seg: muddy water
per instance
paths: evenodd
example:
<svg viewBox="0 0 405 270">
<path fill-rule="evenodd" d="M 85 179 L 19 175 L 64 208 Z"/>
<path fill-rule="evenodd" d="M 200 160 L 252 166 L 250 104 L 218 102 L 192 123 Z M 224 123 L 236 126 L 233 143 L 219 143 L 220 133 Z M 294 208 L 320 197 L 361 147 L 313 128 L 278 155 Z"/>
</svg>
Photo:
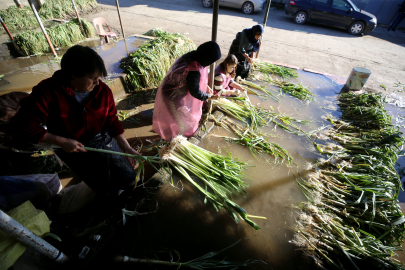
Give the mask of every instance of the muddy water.
<svg viewBox="0 0 405 270">
<path fill-rule="evenodd" d="M 37 85 L 41 81 L 52 76 L 54 72 L 60 69 L 59 60 L 54 60 L 48 55 L 34 57 L 13 59 L 8 61 L 3 61 L 0 65 L 0 74 L 5 73 L 4 76 L 0 80 L 0 95 L 15 91 L 31 92 L 33 86 Z M 144 38 L 130 37 L 125 40 L 122 40 L 118 42 L 111 42 L 102 46 L 100 44 L 100 40 L 91 40 L 80 43 L 81 45 L 93 47 L 103 59 L 109 76 L 105 79 L 111 79 L 116 77 L 122 75 L 122 71 L 118 66 L 121 58 L 126 57 L 128 53 L 137 50 L 142 44 L 148 40 Z M 59 56 L 63 55 L 64 51 L 62 50 L 58 51 Z"/>
<path fill-rule="evenodd" d="M 173 182 L 176 188 L 166 184 L 158 192 L 158 209 L 156 213 L 136 218 L 140 221 L 131 228 L 131 235 L 125 240 L 121 250 L 117 251 L 120 255 L 136 256 L 148 249 L 153 250 L 157 248 L 175 249 L 180 252 L 182 262 L 198 257 L 208 252 L 222 249 L 243 238 L 245 239 L 236 246 L 224 252 L 218 259 L 238 260 L 259 259 L 268 265 L 257 265 L 255 269 L 315 269 L 310 260 L 306 260 L 289 242 L 294 234 L 287 228 L 295 224 L 296 210 L 290 207 L 307 200 L 296 184 L 295 178 L 305 173 L 306 163 L 325 157 L 318 153 L 306 138 L 289 134 L 279 129 L 275 132 L 272 127 L 262 128 L 262 131 L 278 137 L 272 137 L 271 141 L 285 148 L 293 157 L 296 165 L 271 165 L 260 159 L 256 160 L 245 147 L 226 142 L 217 136 L 235 136 L 223 129 L 215 127 L 208 136 L 199 145 L 213 152 L 225 155 L 230 152 L 233 157 L 254 166 L 244 171 L 249 193 L 246 197 L 235 197 L 234 201 L 240 205 L 251 215 L 264 216 L 267 220 L 253 220 L 263 229 L 256 231 L 243 222 L 236 224 L 225 210 L 216 212 L 210 204 L 205 205 L 203 196 L 185 180 L 174 177 Z M 334 78 L 334 81 L 322 75 L 303 72 L 299 72 L 299 78 L 292 80 L 311 87 L 316 96 L 316 100 L 307 104 L 287 95 L 281 98 L 280 104 L 271 99 L 264 101 L 250 94 L 251 101 L 266 108 L 273 108 L 294 117 L 311 120 L 310 126 L 301 126 L 307 131 L 325 127 L 326 131 L 331 125 L 321 117 L 330 114 L 338 118 L 340 114 L 335 100 L 344 82 L 344 78 Z M 387 109 L 394 117 L 394 124 L 405 125 L 400 118 L 405 115 L 405 111 L 387 104 Z M 142 248 L 134 247 L 134 243 L 141 243 Z M 265 85 L 270 89 L 276 89 L 271 86 Z M 152 212 L 155 206 L 153 202 Z"/>
<path fill-rule="evenodd" d="M 177 189 L 166 184 L 158 193 L 159 209 L 155 214 L 138 218 L 139 222 L 134 229 L 133 234 L 123 246 L 122 255 L 133 255 L 128 250 L 136 242 L 143 243 L 143 248 L 157 249 L 156 246 L 179 250 L 183 261 L 200 256 L 206 252 L 219 250 L 235 242 L 240 239 L 245 238 L 241 243 L 224 253 L 227 259 L 241 261 L 251 259 L 261 259 L 268 265 L 259 266 L 255 269 L 312 269 L 312 266 L 302 259 L 300 254 L 289 242 L 292 238 L 292 232 L 286 227 L 294 224 L 296 210 L 290 207 L 306 200 L 295 182 L 295 177 L 304 174 L 306 163 L 322 157 L 305 137 L 292 135 L 281 130 L 274 131 L 272 127 L 262 128 L 263 132 L 277 136 L 270 140 L 286 149 L 293 157 L 296 165 L 274 165 L 264 162 L 262 158 L 256 160 L 245 147 L 229 143 L 215 135 L 235 136 L 221 128 L 215 127 L 211 133 L 202 140 L 200 146 L 214 152 L 225 155 L 229 152 L 233 157 L 256 167 L 250 167 L 245 170 L 245 180 L 249 185 L 247 197 L 235 197 L 234 201 L 244 208 L 250 215 L 263 216 L 268 220 L 253 220 L 263 229 L 256 231 L 244 222 L 236 224 L 225 210 L 217 213 L 210 204 L 205 205 L 203 196 L 192 186 L 187 181 L 175 178 L 174 183 Z M 342 86 L 334 82 L 325 76 L 303 72 L 299 72 L 299 79 L 292 80 L 309 86 L 316 95 L 316 101 L 306 104 L 288 95 L 282 96 L 280 104 L 271 99 L 264 101 L 257 97 L 250 95 L 252 103 L 259 103 L 262 107 L 275 109 L 297 118 L 311 120 L 310 126 L 302 127 L 307 130 L 311 130 L 331 125 L 321 117 L 328 114 L 338 117 L 336 102 L 336 97 Z M 265 87 L 277 90 L 270 85 Z"/>
</svg>

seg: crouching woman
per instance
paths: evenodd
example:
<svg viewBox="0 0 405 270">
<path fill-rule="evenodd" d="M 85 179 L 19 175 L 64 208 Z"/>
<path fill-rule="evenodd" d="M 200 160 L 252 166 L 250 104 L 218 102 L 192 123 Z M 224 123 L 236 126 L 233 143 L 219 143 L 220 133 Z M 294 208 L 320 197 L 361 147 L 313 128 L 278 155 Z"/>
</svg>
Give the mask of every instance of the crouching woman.
<svg viewBox="0 0 405 270">
<path fill-rule="evenodd" d="M 129 190 L 133 188 L 136 175 L 133 159 L 119 158 L 110 154 L 86 151 L 83 146 L 105 149 L 110 149 L 114 145 L 118 145 L 119 149 L 114 149 L 125 153 L 138 155 L 139 153 L 133 150 L 123 135 L 124 131 L 121 123 L 118 119 L 113 96 L 111 89 L 99 79 L 108 75 L 103 60 L 95 51 L 88 47 L 76 45 L 67 50 L 61 60 L 61 70 L 56 71 L 51 78 L 45 79 L 32 89 L 32 93 L 21 101 L 21 107 L 17 114 L 10 120 L 13 128 L 14 145 L 31 145 L 43 142 L 59 146 L 61 149 L 55 151 L 62 161 L 92 189 L 98 194 L 113 197 L 118 196 L 119 190 Z"/>
</svg>

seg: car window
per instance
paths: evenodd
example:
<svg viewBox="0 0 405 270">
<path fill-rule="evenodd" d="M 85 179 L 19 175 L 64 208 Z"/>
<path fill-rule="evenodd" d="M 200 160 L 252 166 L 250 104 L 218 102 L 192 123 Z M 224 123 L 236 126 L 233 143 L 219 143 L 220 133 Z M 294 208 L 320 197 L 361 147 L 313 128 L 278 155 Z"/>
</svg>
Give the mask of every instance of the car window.
<svg viewBox="0 0 405 270">
<path fill-rule="evenodd" d="M 328 6 L 329 4 L 328 5 L 329 0 L 311 0 L 311 4 L 315 4 L 324 6 Z"/>
<path fill-rule="evenodd" d="M 351 5 L 354 10 L 356 11 L 360 11 L 360 10 L 352 1 L 348 0 L 347 0 Z"/>
<path fill-rule="evenodd" d="M 332 8 L 347 11 L 345 10 L 349 10 L 351 7 L 346 1 L 342 0 L 333 0 Z"/>
</svg>

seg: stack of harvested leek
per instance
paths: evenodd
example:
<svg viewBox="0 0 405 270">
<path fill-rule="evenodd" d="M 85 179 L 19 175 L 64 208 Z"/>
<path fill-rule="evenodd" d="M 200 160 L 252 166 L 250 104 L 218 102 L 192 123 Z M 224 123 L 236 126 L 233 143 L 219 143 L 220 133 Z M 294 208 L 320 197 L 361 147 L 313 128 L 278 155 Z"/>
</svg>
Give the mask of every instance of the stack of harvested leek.
<svg viewBox="0 0 405 270">
<path fill-rule="evenodd" d="M 235 133 L 239 138 L 235 138 L 224 136 L 216 136 L 221 137 L 228 141 L 242 145 L 247 147 L 254 157 L 257 158 L 255 154 L 258 154 L 264 158 L 269 163 L 282 164 L 285 160 L 289 164 L 293 163 L 292 161 L 292 157 L 287 151 L 277 144 L 270 142 L 263 134 L 257 133 L 251 129 L 240 125 L 236 123 L 225 118 L 220 121 L 214 120 L 216 124 L 226 129 Z M 266 154 L 274 157 L 274 161 L 271 161 L 263 155 Z"/>
<path fill-rule="evenodd" d="M 267 123 L 261 116 L 258 111 L 250 102 L 250 101 L 244 98 L 233 98 L 232 100 L 223 98 L 219 98 L 221 99 L 216 99 L 212 100 L 212 104 L 222 111 L 239 120 L 251 126 L 253 130 L 257 130 L 257 128 L 261 126 L 265 126 Z"/>
<path fill-rule="evenodd" d="M 375 121 L 372 126 L 361 119 L 390 119 L 386 111 L 382 109 L 384 104 L 381 94 L 367 94 L 357 95 L 349 93 L 340 95 L 339 101 L 342 106 L 342 117 L 346 121 L 332 121 L 334 128 L 325 133 L 328 137 L 339 144 L 331 144 L 323 147 L 322 152 L 331 155 L 329 159 L 316 164 L 309 175 L 297 183 L 308 199 L 309 203 L 302 203 L 299 207 L 301 211 L 299 221 L 292 227 L 296 233 L 292 242 L 301 248 L 320 265 L 324 260 L 337 268 L 343 269 L 334 259 L 343 256 L 358 270 L 357 264 L 363 259 L 372 261 L 381 268 L 401 268 L 402 263 L 392 257 L 395 251 L 401 250 L 401 244 L 405 237 L 405 219 L 397 200 L 401 185 L 400 179 L 394 167 L 397 157 L 396 152 L 405 141 L 400 132 L 392 127 L 390 121 Z"/>
<path fill-rule="evenodd" d="M 261 61 L 256 59 L 253 63 L 252 67 L 254 68 L 252 69 L 257 69 L 264 74 L 268 74 L 266 75 L 273 74 L 278 75 L 284 79 L 287 79 L 293 77 L 297 77 L 297 73 L 293 70 L 282 66 L 278 66 L 267 62 Z"/>
<path fill-rule="evenodd" d="M 265 81 L 278 87 L 279 87 L 282 92 L 284 92 L 288 93 L 297 98 L 303 100 L 309 100 L 307 101 L 314 100 L 314 93 L 312 92 L 301 84 L 296 84 L 289 82 L 284 81 L 271 78 L 271 76 L 265 76 L 264 82 Z"/>
<path fill-rule="evenodd" d="M 30 7 L 26 6 L 22 7 L 11 6 L 4 10 L 0 10 L 0 16 L 4 21 L 9 29 L 10 30 L 24 30 L 28 29 L 37 28 L 38 24 L 34 15 Z M 39 17 L 43 20 L 54 19 L 67 19 L 76 16 L 74 8 L 71 0 L 54 0 L 52 1 L 44 1 L 44 2 L 38 12 Z M 75 0 L 76 6 L 79 12 L 86 10 L 91 9 L 97 6 L 97 0 Z M 0 31 L 4 31 L 1 28 Z"/>
<path fill-rule="evenodd" d="M 254 216 L 248 215 L 245 210 L 230 199 L 231 194 L 243 195 L 247 193 L 245 183 L 241 180 L 243 167 L 247 165 L 241 162 L 235 161 L 230 158 L 215 154 L 197 146 L 187 141 L 185 137 L 180 135 L 173 139 L 169 147 L 162 148 L 159 152 L 160 157 L 165 160 L 199 190 L 205 195 L 207 200 L 210 201 L 217 211 L 222 208 L 227 209 L 237 224 L 242 219 L 246 221 L 249 225 L 259 231 L 260 227 L 248 218 L 263 218 Z M 201 186 L 192 178 L 188 172 L 202 180 L 206 186 Z"/>
<path fill-rule="evenodd" d="M 73 18 L 70 22 L 48 28 L 47 32 L 51 42 L 55 48 L 63 48 L 68 47 L 82 40 L 86 39 L 81 30 L 80 25 L 77 18 Z M 51 51 L 45 37 L 42 32 L 38 32 L 33 30 L 30 30 L 15 36 L 15 43 L 19 48 L 21 53 L 27 56 L 29 55 L 45 53 Z M 94 37 L 94 29 L 91 23 L 84 19 L 81 19 L 81 21 L 84 31 L 88 37 Z"/>
<path fill-rule="evenodd" d="M 132 85 L 135 90 L 142 89 L 154 88 L 158 87 L 169 69 L 177 58 L 188 52 L 196 49 L 196 47 L 192 40 L 184 36 L 177 33 L 171 33 L 163 31 L 159 29 L 152 29 L 144 34 L 157 37 L 156 39 L 144 44 L 136 51 L 132 53 L 127 57 L 122 59 L 120 66 L 127 75 L 128 82 Z"/>
<path fill-rule="evenodd" d="M 250 88 L 247 88 L 248 93 L 256 95 L 258 95 L 258 93 L 254 90 L 252 89 L 256 89 L 259 90 L 263 92 L 268 96 L 275 100 L 275 101 L 280 102 L 280 100 L 277 96 L 266 89 L 265 90 L 265 86 L 260 86 L 252 82 L 245 80 L 238 76 L 237 79 L 237 83 L 240 84 L 246 85 Z"/>
</svg>

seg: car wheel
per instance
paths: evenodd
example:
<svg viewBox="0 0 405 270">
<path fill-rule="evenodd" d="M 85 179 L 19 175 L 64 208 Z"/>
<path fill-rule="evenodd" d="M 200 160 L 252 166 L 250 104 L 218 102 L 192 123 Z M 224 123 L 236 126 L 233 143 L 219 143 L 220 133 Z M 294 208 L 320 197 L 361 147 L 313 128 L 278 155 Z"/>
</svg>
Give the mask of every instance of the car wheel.
<svg viewBox="0 0 405 270">
<path fill-rule="evenodd" d="M 246 14 L 249 14 L 253 13 L 254 9 L 254 7 L 253 3 L 248 1 L 249 2 L 245 2 L 242 6 L 242 12 Z"/>
<path fill-rule="evenodd" d="M 294 19 L 295 23 L 299 24 L 303 24 L 307 21 L 308 17 L 306 12 L 302 11 L 300 11 L 296 13 Z"/>
<path fill-rule="evenodd" d="M 202 3 L 204 7 L 209 8 L 213 6 L 213 1 L 211 0 L 202 0 Z"/>
<path fill-rule="evenodd" d="M 365 26 L 364 28 L 364 23 L 360 21 L 356 21 L 349 26 L 348 30 L 349 34 L 356 35 L 361 35 L 359 34 L 363 33 Z"/>
</svg>

